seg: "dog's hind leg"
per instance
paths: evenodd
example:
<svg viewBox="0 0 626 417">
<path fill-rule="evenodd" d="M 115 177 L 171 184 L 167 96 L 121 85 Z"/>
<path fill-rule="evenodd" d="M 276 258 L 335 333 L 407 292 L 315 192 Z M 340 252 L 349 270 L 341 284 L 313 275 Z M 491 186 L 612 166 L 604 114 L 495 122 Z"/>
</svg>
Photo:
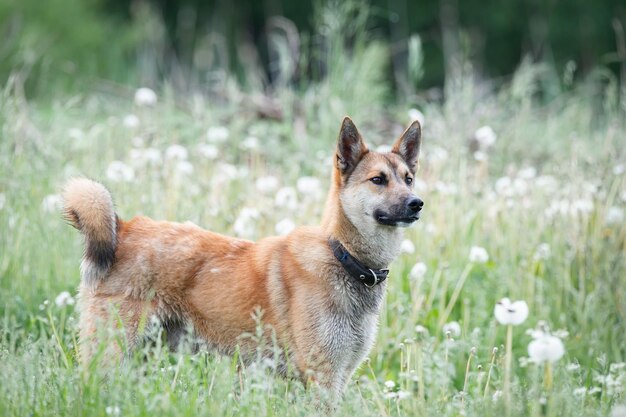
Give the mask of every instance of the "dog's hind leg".
<svg viewBox="0 0 626 417">
<path fill-rule="evenodd" d="M 79 303 L 80 314 L 79 329 L 79 351 L 80 359 L 83 364 L 90 364 L 95 358 L 104 363 L 119 363 L 124 357 L 129 355 L 137 345 L 138 335 L 146 326 L 153 309 L 150 302 L 131 299 L 123 296 L 108 296 L 93 294 L 89 288 L 83 286 L 80 290 Z"/>
</svg>

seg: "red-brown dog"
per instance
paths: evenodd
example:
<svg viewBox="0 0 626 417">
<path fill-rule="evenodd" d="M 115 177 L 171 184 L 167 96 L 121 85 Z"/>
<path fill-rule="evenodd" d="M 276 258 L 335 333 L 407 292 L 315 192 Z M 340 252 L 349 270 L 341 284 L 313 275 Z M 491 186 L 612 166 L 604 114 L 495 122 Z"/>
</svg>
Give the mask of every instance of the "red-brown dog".
<svg viewBox="0 0 626 417">
<path fill-rule="evenodd" d="M 264 324 L 271 326 L 273 336 L 280 345 L 280 368 L 286 371 L 289 362 L 303 380 L 311 380 L 339 394 L 356 368 L 369 352 L 375 337 L 379 312 L 384 295 L 389 263 L 398 255 L 404 228 L 418 219 L 423 202 L 413 194 L 412 185 L 417 165 L 421 134 L 419 122 L 414 122 L 394 144 L 391 152 L 383 153 L 368 150 L 353 122 L 346 116 L 340 130 L 331 184 L 321 226 L 297 228 L 287 236 L 265 238 L 255 243 L 210 232 L 190 223 L 181 224 L 138 217 L 126 222 L 117 217 L 109 192 L 99 183 L 83 178 L 70 180 L 64 191 L 64 215 L 84 235 L 86 248 L 81 266 L 80 303 L 80 351 L 82 360 L 90 360 L 100 342 L 107 343 L 107 358 L 121 358 L 123 349 L 136 347 L 147 321 L 157 321 L 165 327 L 170 341 L 174 346 L 185 328 L 192 328 L 196 338 L 219 352 L 231 355 L 237 348 L 244 360 L 255 351 L 256 343 L 242 335 L 255 333 L 254 311 L 261 310 Z M 100 327 L 115 327 L 122 322 L 127 345 L 113 339 L 102 340 Z"/>
</svg>

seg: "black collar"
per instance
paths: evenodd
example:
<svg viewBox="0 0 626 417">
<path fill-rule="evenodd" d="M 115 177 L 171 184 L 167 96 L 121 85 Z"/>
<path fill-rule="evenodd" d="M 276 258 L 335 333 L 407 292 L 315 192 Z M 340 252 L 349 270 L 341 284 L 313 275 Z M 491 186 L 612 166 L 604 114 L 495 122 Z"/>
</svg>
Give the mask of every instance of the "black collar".
<svg viewBox="0 0 626 417">
<path fill-rule="evenodd" d="M 365 266 L 347 251 L 345 247 L 337 240 L 331 239 L 329 243 L 335 257 L 342 265 L 349 275 L 361 282 L 367 287 L 372 287 L 381 283 L 387 278 L 390 269 L 372 269 Z"/>
</svg>

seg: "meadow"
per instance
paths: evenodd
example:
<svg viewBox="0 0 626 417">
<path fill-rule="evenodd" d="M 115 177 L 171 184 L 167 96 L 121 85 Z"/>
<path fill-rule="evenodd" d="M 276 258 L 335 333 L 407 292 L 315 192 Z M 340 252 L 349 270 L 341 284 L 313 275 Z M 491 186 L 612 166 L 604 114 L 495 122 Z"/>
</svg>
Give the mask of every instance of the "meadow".
<svg viewBox="0 0 626 417">
<path fill-rule="evenodd" d="M 417 95 L 391 101 L 384 69 L 374 64 L 384 51 L 374 42 L 348 56 L 338 52 L 326 77 L 304 89 L 283 85 L 268 99 L 240 86 L 226 73 L 212 95 L 177 92 L 166 84 L 158 91 L 103 87 L 39 100 L 26 100 L 18 78 L 11 78 L 0 93 L 0 414 L 8 416 L 149 416 L 288 416 L 324 414 L 316 390 L 307 390 L 298 382 L 274 377 L 272 362 L 260 359 L 238 373 L 238 360 L 209 353 L 168 352 L 158 334 L 122 366 L 111 371 L 77 363 L 76 299 L 82 243 L 79 235 L 60 218 L 60 190 L 69 177 L 83 175 L 102 181 L 112 192 L 119 215 L 126 220 L 137 214 L 178 221 L 191 221 L 207 229 L 251 239 L 289 232 L 295 225 L 316 224 L 321 217 L 339 125 L 344 114 L 351 116 L 372 148 L 388 146 L 413 119 L 423 119 L 423 144 L 415 191 L 426 202 L 422 219 L 407 231 L 402 254 L 392 266 L 375 348 L 355 375 L 332 415 L 389 416 L 626 416 L 626 250 L 625 111 L 614 79 L 600 72 L 574 85 L 565 73 L 549 100 L 537 96 L 556 75 L 544 66 L 523 63 L 511 79 L 496 86 L 463 71 L 447 85 L 443 102 Z M 506 349 L 508 326 L 499 323 L 493 313 L 497 302 L 504 297 L 527 302 L 529 315 L 521 324 L 510 327 L 511 347 Z M 561 340 L 564 356 L 543 362 L 527 351 L 538 330 Z"/>
</svg>

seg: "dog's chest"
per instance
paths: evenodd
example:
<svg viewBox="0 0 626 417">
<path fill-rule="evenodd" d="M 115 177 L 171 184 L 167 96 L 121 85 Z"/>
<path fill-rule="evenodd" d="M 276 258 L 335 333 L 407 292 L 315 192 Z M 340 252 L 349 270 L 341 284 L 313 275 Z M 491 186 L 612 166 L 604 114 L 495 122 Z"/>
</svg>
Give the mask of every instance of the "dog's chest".
<svg viewBox="0 0 626 417">
<path fill-rule="evenodd" d="M 371 347 L 375 337 L 377 326 L 378 316 L 384 295 L 385 288 L 384 284 L 369 288 L 347 276 L 338 275 L 333 292 L 326 310 L 322 316 L 322 325 L 324 336 L 325 344 L 330 354 L 340 362 L 351 362 L 360 361 L 367 353 Z"/>
</svg>

